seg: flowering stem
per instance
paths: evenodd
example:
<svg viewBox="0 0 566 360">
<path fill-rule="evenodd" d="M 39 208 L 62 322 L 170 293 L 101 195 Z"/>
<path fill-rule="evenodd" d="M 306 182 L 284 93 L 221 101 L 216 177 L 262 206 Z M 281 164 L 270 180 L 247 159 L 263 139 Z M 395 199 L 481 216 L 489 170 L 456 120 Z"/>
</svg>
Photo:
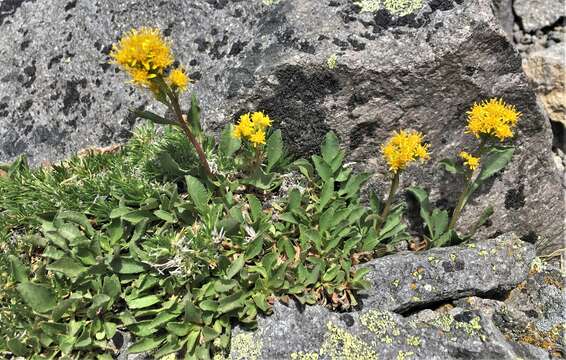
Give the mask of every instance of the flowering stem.
<svg viewBox="0 0 566 360">
<path fill-rule="evenodd" d="M 205 154 L 200 143 L 198 141 L 190 129 L 183 115 L 179 103 L 178 98 L 176 95 L 163 80 L 162 78 L 158 78 L 158 83 L 165 92 L 171 101 L 171 106 L 177 118 L 177 121 L 185 134 L 195 149 L 199 158 L 201 164 L 206 174 L 210 178 L 215 178 L 211 171 Z"/>
<path fill-rule="evenodd" d="M 454 228 L 463 208 L 465 205 L 465 201 L 469 194 L 470 189 L 473 182 L 472 180 L 473 176 L 471 174 L 470 177 L 467 179 L 467 183 L 465 187 L 458 200 L 457 206 L 456 206 L 452 215 L 452 217 L 448 227 L 448 230 L 452 230 Z"/>
<path fill-rule="evenodd" d="M 398 187 L 399 187 L 400 171 L 397 171 L 394 176 L 392 180 L 390 189 L 388 197 L 386 201 L 385 206 L 375 228 L 378 235 L 381 230 L 381 228 L 389 214 L 393 200 L 396 194 Z"/>
</svg>

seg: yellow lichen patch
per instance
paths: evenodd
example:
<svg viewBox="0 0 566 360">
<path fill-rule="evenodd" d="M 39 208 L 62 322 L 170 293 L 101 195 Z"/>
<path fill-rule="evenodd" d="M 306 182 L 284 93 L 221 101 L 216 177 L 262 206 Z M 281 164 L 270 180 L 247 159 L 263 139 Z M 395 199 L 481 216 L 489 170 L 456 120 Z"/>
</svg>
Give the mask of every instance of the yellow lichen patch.
<svg viewBox="0 0 566 360">
<path fill-rule="evenodd" d="M 413 13 L 417 11 L 422 8 L 423 4 L 422 5 L 422 0 L 383 0 L 385 9 L 393 15 L 398 16 L 405 16 Z"/>
<path fill-rule="evenodd" d="M 354 3 L 360 7 L 360 11 L 363 12 L 376 12 L 381 8 L 379 0 L 355 0 Z"/>
<path fill-rule="evenodd" d="M 385 340 L 389 338 L 388 331 L 390 331 L 393 336 L 399 336 L 400 332 L 396 322 L 390 313 L 380 311 L 376 310 L 371 310 L 366 313 L 360 317 L 360 322 L 370 331 L 378 337 L 381 341 L 385 342 Z"/>
<path fill-rule="evenodd" d="M 337 65 L 337 55 L 335 54 L 333 54 L 328 57 L 326 64 L 327 62 L 327 67 L 331 70 L 335 69 Z"/>
<path fill-rule="evenodd" d="M 320 351 L 320 355 L 325 355 L 334 360 L 367 360 L 378 359 L 377 354 L 372 350 L 371 346 L 362 340 L 355 336 L 329 322 L 327 325 L 328 331 L 324 343 L 323 343 Z"/>
<path fill-rule="evenodd" d="M 564 333 L 566 330 L 566 324 L 558 324 L 556 325 L 548 331 L 541 331 L 537 329 L 531 322 L 524 328 L 523 333 L 519 336 L 518 341 L 530 344 L 538 347 L 543 348 L 553 353 L 560 354 L 560 348 L 559 341 L 560 337 L 564 337 Z"/>
<path fill-rule="evenodd" d="M 231 344 L 233 356 L 233 360 L 256 360 L 260 357 L 262 349 L 262 343 L 260 339 L 255 339 L 252 334 L 248 333 L 242 333 L 232 338 Z"/>
<path fill-rule="evenodd" d="M 295 352 L 291 353 L 291 357 L 290 355 L 291 360 L 318 360 L 320 355 L 316 352 L 305 352 L 301 351 L 299 352 Z"/>
<path fill-rule="evenodd" d="M 396 360 L 407 360 L 411 358 L 414 354 L 414 352 L 412 352 L 398 351 L 398 353 L 396 357 Z"/>
<path fill-rule="evenodd" d="M 416 347 L 420 347 L 421 345 L 421 339 L 417 336 L 409 336 L 406 341 L 406 342 L 408 345 Z"/>
</svg>

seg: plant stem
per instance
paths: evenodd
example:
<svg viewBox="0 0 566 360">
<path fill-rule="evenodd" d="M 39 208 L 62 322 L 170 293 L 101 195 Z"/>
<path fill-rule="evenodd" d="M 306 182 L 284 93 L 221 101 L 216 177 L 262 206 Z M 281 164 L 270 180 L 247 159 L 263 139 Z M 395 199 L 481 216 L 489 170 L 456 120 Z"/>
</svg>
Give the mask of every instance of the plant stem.
<svg viewBox="0 0 566 360">
<path fill-rule="evenodd" d="M 176 95 L 163 80 L 162 78 L 158 78 L 158 82 L 162 89 L 164 90 L 171 101 L 171 106 L 177 118 L 177 121 L 185 134 L 195 149 L 199 158 L 199 160 L 207 176 L 212 179 L 214 176 L 211 171 L 205 154 L 201 145 L 196 138 L 190 129 L 186 121 L 183 116 L 179 103 L 178 97 Z"/>
<path fill-rule="evenodd" d="M 465 200 L 467 196 L 473 181 L 472 182 L 473 176 L 470 176 L 467 180 L 466 186 L 465 187 L 458 200 L 457 206 L 456 206 L 452 215 L 452 217 L 448 227 L 448 230 L 452 230 L 454 228 L 463 208 L 465 205 Z"/>
<path fill-rule="evenodd" d="M 389 214 L 393 200 L 396 194 L 399 184 L 400 175 L 400 171 L 397 171 L 394 176 L 392 180 L 390 189 L 388 197 L 386 201 L 385 206 L 375 228 L 378 235 L 384 222 Z"/>
</svg>

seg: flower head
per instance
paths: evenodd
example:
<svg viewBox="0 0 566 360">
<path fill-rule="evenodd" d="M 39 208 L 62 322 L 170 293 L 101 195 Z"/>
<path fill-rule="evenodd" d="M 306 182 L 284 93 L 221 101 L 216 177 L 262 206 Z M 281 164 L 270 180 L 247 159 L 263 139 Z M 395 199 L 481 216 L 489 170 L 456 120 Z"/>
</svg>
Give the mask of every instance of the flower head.
<svg viewBox="0 0 566 360">
<path fill-rule="evenodd" d="M 480 158 L 475 157 L 472 155 L 464 151 L 462 151 L 459 155 L 464 161 L 464 165 L 466 165 L 470 170 L 474 171 L 479 167 L 480 163 Z"/>
<path fill-rule="evenodd" d="M 265 144 L 266 129 L 272 125 L 271 118 L 262 112 L 254 112 L 253 114 L 247 113 L 240 116 L 239 123 L 235 127 L 233 131 L 233 136 L 237 138 L 242 138 L 246 139 L 252 143 L 254 147 L 256 146 Z"/>
<path fill-rule="evenodd" d="M 178 89 L 182 92 L 186 90 L 187 86 L 190 81 L 190 79 L 182 68 L 176 68 L 172 70 L 171 71 L 167 78 L 168 82 L 174 87 Z"/>
<path fill-rule="evenodd" d="M 262 145 L 265 144 L 265 132 L 262 130 L 258 130 L 249 137 L 249 141 L 253 144 L 254 147 L 258 145 Z"/>
<path fill-rule="evenodd" d="M 134 29 L 127 33 L 118 43 L 113 45 L 113 49 L 110 55 L 114 62 L 123 68 L 132 78 L 132 82 L 144 86 L 148 86 L 149 80 L 158 74 L 162 74 L 165 69 L 173 63 L 173 58 L 169 44 L 163 39 L 160 30 L 146 27 L 138 29 Z"/>
<path fill-rule="evenodd" d="M 482 135 L 493 136 L 502 141 L 513 136 L 513 129 L 522 114 L 516 110 L 515 106 L 506 104 L 502 99 L 490 99 L 479 104 L 475 103 L 472 108 L 468 113 L 468 124 L 466 133 L 470 133 L 478 138 Z"/>
<path fill-rule="evenodd" d="M 419 159 L 422 161 L 428 160 L 430 157 L 428 151 L 429 145 L 423 144 L 422 141 L 423 137 L 422 133 L 415 131 L 409 131 L 401 130 L 388 140 L 386 144 L 382 145 L 381 149 L 384 157 L 388 164 L 391 171 L 395 173 L 404 169 L 408 166 L 408 164 Z"/>
</svg>

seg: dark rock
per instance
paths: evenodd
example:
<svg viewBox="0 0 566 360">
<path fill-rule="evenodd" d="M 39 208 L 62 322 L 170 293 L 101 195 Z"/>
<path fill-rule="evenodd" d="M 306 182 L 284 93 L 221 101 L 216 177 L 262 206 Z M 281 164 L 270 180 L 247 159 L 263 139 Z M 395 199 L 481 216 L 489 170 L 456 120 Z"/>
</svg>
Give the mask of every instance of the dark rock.
<svg viewBox="0 0 566 360">
<path fill-rule="evenodd" d="M 242 328 L 236 328 L 233 334 L 230 359 L 400 359 L 549 359 L 546 350 L 520 340 L 509 339 L 499 326 L 497 314 L 503 303 L 499 301 L 474 297 L 458 300 L 456 308 L 448 303 L 466 295 L 484 293 L 494 290 L 508 289 L 525 279 L 534 251 L 530 245 L 521 243 L 512 234 L 496 240 L 479 243 L 475 248 L 462 247 L 447 249 L 446 254 L 433 250 L 418 255 L 427 262 L 437 259 L 457 257 L 470 266 L 464 268 L 465 276 L 453 273 L 438 282 L 429 291 L 439 296 L 434 297 L 438 304 L 446 304 L 435 310 L 420 307 L 428 301 L 410 301 L 411 294 L 403 283 L 412 281 L 426 285 L 428 273 L 413 269 L 405 265 L 429 266 L 409 254 L 386 257 L 372 261 L 372 271 L 369 275 L 373 286 L 366 292 L 373 301 L 364 301 L 363 310 L 344 314 L 333 312 L 320 306 L 299 307 L 293 301 L 288 305 L 275 303 L 272 315 L 260 318 L 256 332 L 249 332 Z M 374 267 L 377 263 L 382 263 L 387 272 L 396 272 L 393 268 L 404 269 L 397 274 L 404 280 L 384 279 L 377 284 L 377 271 L 384 271 L 380 266 Z M 392 311 L 399 311 L 404 309 L 412 310 L 410 316 L 404 317 Z M 508 262 L 502 266 L 507 269 L 498 273 L 493 265 Z M 516 261 L 516 269 L 509 268 Z M 395 286 L 390 286 L 389 280 L 393 280 Z M 433 299 L 422 294 L 423 299 Z"/>
<path fill-rule="evenodd" d="M 507 234 L 494 239 L 464 246 L 435 249 L 422 253 L 411 253 L 388 256 L 371 261 L 361 266 L 371 269 L 366 278 L 372 285 L 370 290 L 360 292 L 360 298 L 364 307 L 375 308 L 397 312 L 403 312 L 448 300 L 482 294 L 501 294 L 513 288 L 526 278 L 530 264 L 535 255 L 534 246 L 521 241 L 515 234 Z"/>
<path fill-rule="evenodd" d="M 564 211 L 563 196 L 549 149 L 551 145 L 550 128 L 522 72 L 520 58 L 499 27 L 489 0 L 454 1 L 450 0 L 386 1 L 384 7 L 375 13 L 363 11 L 349 0 L 327 2 L 287 0 L 268 6 L 258 1 L 142 1 L 134 3 L 77 1 L 71 8 L 69 0 L 46 0 L 27 3 L 8 15 L 0 28 L 0 58 L 7 59 L 0 68 L 0 97 L 10 94 L 6 116 L 0 118 L 0 161 L 10 160 L 21 151 L 27 151 L 33 163 L 60 159 L 81 148 L 122 140 L 132 124 L 124 121 L 129 109 L 145 104 L 148 110 L 164 111 L 144 91 L 131 91 L 123 72 L 117 75 L 100 65 L 107 61 L 108 47 L 130 28 L 145 25 L 157 26 L 168 31 L 178 59 L 182 64 L 195 63 L 187 70 L 196 81 L 193 87 L 202 103 L 204 126 L 215 132 L 242 112 L 257 108 L 266 111 L 283 131 L 288 148 L 296 154 L 307 155 L 317 151 L 320 140 L 329 129 L 335 130 L 348 150 L 348 160 L 359 162 L 358 168 L 375 172 L 374 185 L 383 190 L 388 182 L 387 170 L 379 154 L 379 145 L 398 128 L 413 128 L 424 132 L 433 152 L 431 163 L 411 169 L 402 178 L 403 185 L 418 183 L 432 190 L 432 202 L 443 198 L 454 204 L 462 185 L 437 169 L 436 161 L 456 154 L 465 147 L 471 151 L 476 145 L 472 137 L 463 133 L 467 111 L 474 102 L 496 96 L 516 105 L 524 115 L 517 132 L 514 160 L 500 176 L 486 184 L 474 196 L 462 216 L 459 227 L 467 229 L 489 203 L 495 210 L 490 226 L 482 228 L 478 238 L 489 236 L 498 231 L 515 231 L 520 237 L 532 231 L 551 241 L 555 248 L 560 246 L 564 234 L 562 221 L 548 221 Z M 49 142 L 39 143 L 27 127 L 53 126 L 55 118 L 60 129 L 58 137 Z M 517 184 L 524 184 L 524 207 L 505 209 L 506 191 Z M 19 111 L 20 105 L 32 97 L 35 105 L 26 112 Z M 31 40 L 23 57 L 19 46 L 24 40 Z M 326 65 L 332 56 L 336 56 L 336 67 L 330 68 Z M 85 78 L 85 87 L 73 84 Z M 75 101 L 89 95 L 89 102 Z M 187 94 L 183 99 L 185 107 L 190 98 Z M 59 63 L 48 63 L 62 55 Z"/>
</svg>

